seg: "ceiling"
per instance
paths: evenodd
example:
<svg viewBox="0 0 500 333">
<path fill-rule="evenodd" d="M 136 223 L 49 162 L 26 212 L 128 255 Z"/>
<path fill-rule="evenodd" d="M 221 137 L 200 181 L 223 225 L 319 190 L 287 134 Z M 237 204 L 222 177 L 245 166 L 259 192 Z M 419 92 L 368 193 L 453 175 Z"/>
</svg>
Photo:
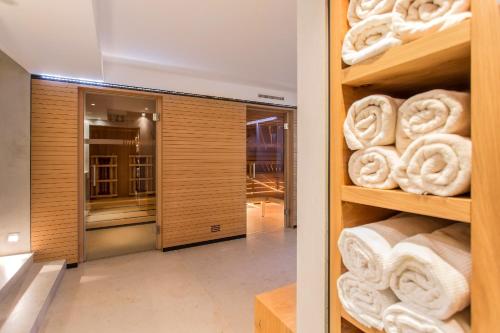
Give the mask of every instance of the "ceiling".
<svg viewBox="0 0 500 333">
<path fill-rule="evenodd" d="M 98 80 L 102 78 L 102 64 L 100 47 L 94 22 L 94 11 L 91 1 L 83 0 L 0 0 L 0 49 L 31 73 L 36 74 L 48 74 Z"/>
<path fill-rule="evenodd" d="M 107 81 L 107 64 L 128 64 L 135 67 L 153 68 L 157 71 L 221 82 L 227 82 L 270 89 L 296 92 L 296 0 L 94 0 L 0 0 L 0 48 L 29 71 L 36 74 L 47 74 Z"/>
</svg>

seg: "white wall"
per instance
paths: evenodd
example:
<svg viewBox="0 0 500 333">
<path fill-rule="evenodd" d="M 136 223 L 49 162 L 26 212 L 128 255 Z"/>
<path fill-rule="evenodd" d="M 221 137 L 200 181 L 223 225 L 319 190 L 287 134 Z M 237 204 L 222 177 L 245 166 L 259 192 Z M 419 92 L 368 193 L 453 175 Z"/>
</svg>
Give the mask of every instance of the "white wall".
<svg viewBox="0 0 500 333">
<path fill-rule="evenodd" d="M 110 83 L 160 89 L 178 92 L 204 95 L 237 99 L 285 105 L 296 106 L 296 91 L 290 91 L 271 89 L 224 81 L 207 78 L 193 76 L 182 73 L 171 72 L 159 67 L 114 61 L 105 58 L 103 67 L 104 71 L 104 81 Z M 258 94 L 263 94 L 286 97 L 284 101 L 276 101 L 260 98 L 259 99 Z"/>
<path fill-rule="evenodd" d="M 0 256 L 30 251 L 30 75 L 20 66 L 0 51 L 0 114 L 1 118 L 0 127 L 0 154 L 1 158 L 0 169 L 0 182 L 1 186 L 0 197 Z M 7 243 L 7 234 L 19 232 L 19 241 L 15 243 Z"/>
<path fill-rule="evenodd" d="M 327 249 L 328 167 L 327 163 L 328 149 L 328 56 L 327 25 L 327 0 L 298 0 L 298 178 L 298 224 L 297 311 L 297 333 L 317 333 L 326 332 L 327 318 Z"/>
</svg>

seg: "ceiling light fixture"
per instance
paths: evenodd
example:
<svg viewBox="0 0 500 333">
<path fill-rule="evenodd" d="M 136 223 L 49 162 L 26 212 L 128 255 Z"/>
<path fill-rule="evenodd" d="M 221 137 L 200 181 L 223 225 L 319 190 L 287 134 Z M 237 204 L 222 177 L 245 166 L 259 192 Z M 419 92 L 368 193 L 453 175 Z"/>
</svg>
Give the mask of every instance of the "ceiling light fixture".
<svg viewBox="0 0 500 333">
<path fill-rule="evenodd" d="M 150 109 L 147 107 L 144 109 L 147 111 Z"/>
<path fill-rule="evenodd" d="M 267 122 L 273 121 L 278 119 L 278 117 L 274 116 L 272 117 L 270 117 L 256 120 L 247 122 L 247 126 L 251 125 L 255 125 Z"/>
<path fill-rule="evenodd" d="M 146 113 L 143 112 L 142 115 L 142 117 L 146 117 Z"/>
</svg>

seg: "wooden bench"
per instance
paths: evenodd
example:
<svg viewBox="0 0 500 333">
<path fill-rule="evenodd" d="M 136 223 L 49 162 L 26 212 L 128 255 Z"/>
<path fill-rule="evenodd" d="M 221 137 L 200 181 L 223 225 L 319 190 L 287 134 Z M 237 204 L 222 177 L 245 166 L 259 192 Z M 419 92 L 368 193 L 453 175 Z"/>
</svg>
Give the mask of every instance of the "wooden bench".
<svg viewBox="0 0 500 333">
<path fill-rule="evenodd" d="M 255 333 L 296 333 L 296 284 L 292 284 L 281 288 L 257 295 L 255 300 L 254 321 Z"/>
</svg>

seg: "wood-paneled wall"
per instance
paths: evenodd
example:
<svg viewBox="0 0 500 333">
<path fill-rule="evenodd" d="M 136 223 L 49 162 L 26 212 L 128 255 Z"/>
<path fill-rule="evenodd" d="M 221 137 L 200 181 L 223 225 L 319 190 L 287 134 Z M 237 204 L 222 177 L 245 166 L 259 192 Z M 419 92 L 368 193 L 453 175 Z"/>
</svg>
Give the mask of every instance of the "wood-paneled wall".
<svg viewBox="0 0 500 333">
<path fill-rule="evenodd" d="M 59 259 L 66 259 L 68 263 L 78 263 L 78 87 L 72 84 L 57 82 L 37 80 L 32 80 L 32 114 L 31 137 L 31 230 L 32 250 L 35 254 L 35 260 L 40 261 Z"/>
<path fill-rule="evenodd" d="M 162 101 L 160 158 L 162 162 L 159 193 L 161 197 L 162 248 L 166 248 L 246 234 L 246 104 L 192 97 L 163 95 Z M 58 259 L 66 259 L 68 263 L 76 263 L 79 259 L 79 196 L 83 190 L 79 188 L 79 116 L 78 85 L 74 84 L 34 79 L 32 83 L 32 135 L 31 218 L 32 248 L 38 261 Z"/>
<path fill-rule="evenodd" d="M 246 234 L 246 108 L 244 104 L 239 103 L 178 96 L 164 96 L 162 114 L 162 210 L 163 248 Z M 220 232 L 211 232 L 212 225 L 220 225 Z"/>
</svg>

